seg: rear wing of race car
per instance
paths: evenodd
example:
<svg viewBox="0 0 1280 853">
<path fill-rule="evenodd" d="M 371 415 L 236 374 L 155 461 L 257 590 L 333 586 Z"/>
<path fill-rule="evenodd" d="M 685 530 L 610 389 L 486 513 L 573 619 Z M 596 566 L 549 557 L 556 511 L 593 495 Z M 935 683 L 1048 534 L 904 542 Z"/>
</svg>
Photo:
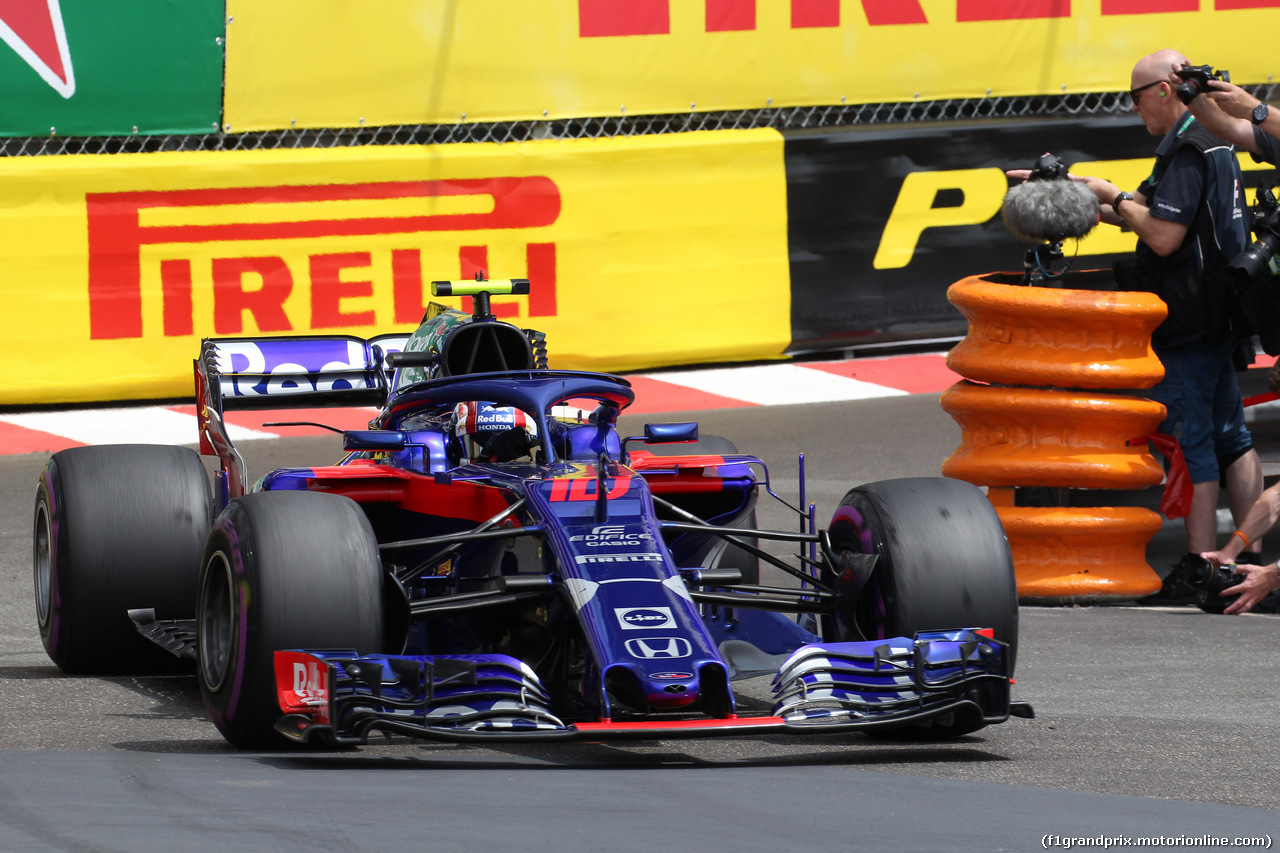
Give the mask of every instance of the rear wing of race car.
<svg viewBox="0 0 1280 853">
<path fill-rule="evenodd" d="M 194 365 L 201 454 L 219 457 L 223 466 L 217 478 L 219 507 L 244 493 L 245 465 L 225 429 L 224 410 L 338 406 L 382 406 L 387 402 L 396 368 L 417 369 L 420 380 L 428 377 L 424 370 L 431 366 L 445 375 L 515 369 L 546 368 L 545 335 L 494 321 L 489 304 L 490 295 L 529 294 L 528 279 L 487 280 L 480 272 L 474 281 L 432 281 L 433 296 L 473 296 L 476 312 L 469 318 L 462 312 L 433 304 L 415 335 L 388 334 L 366 339 L 343 335 L 205 339 Z M 436 347 L 400 356 L 410 339 L 416 336 L 419 344 L 426 341 Z"/>
<path fill-rule="evenodd" d="M 226 431 L 223 415 L 226 410 L 340 406 L 380 406 L 386 402 L 389 386 L 389 372 L 385 362 L 387 353 L 400 352 L 410 335 L 382 335 L 367 340 L 345 335 L 259 338 L 205 339 L 194 365 L 197 415 L 199 423 L 200 453 L 220 458 L 223 467 L 218 477 L 219 505 L 244 493 L 245 465 Z"/>
</svg>

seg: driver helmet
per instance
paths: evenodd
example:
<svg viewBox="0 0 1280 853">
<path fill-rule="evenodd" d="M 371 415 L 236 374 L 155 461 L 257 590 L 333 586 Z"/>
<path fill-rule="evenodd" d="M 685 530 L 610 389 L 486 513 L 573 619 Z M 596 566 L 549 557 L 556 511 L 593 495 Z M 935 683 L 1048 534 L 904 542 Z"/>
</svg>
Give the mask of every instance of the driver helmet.
<svg viewBox="0 0 1280 853">
<path fill-rule="evenodd" d="M 453 431 L 469 458 L 478 461 L 507 461 L 529 455 L 529 448 L 536 445 L 537 422 L 521 409 L 513 406 L 500 406 L 481 401 L 469 401 L 456 404 L 453 411 Z"/>
</svg>

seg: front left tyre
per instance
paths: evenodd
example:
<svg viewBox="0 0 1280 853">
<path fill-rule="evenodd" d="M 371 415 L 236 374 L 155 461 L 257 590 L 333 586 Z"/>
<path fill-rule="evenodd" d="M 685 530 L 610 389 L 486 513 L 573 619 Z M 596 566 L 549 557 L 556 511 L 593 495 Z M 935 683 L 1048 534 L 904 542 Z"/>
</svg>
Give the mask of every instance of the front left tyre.
<svg viewBox="0 0 1280 853">
<path fill-rule="evenodd" d="M 46 652 L 58 667 L 69 673 L 144 673 L 172 671 L 180 661 L 139 634 L 127 613 L 132 608 L 154 608 L 157 618 L 190 618 L 195 611 L 196 585 L 204 542 L 212 520 L 212 502 L 206 472 L 198 454 L 189 449 L 163 446 L 119 445 L 75 448 L 54 453 L 41 474 L 34 507 L 33 568 L 37 622 Z"/>
<path fill-rule="evenodd" d="M 1013 675 L 1018 647 L 1018 606 L 1014 566 L 1006 535 L 991 502 L 975 485 L 948 478 L 908 478 L 864 484 L 849 491 L 834 515 L 829 532 L 834 553 L 875 554 L 879 558 L 854 600 L 840 613 L 839 626 L 844 639 L 878 640 L 896 636 L 911 637 L 918 631 L 966 628 L 992 629 L 995 639 L 1007 644 L 1007 674 Z M 954 737 L 976 731 L 986 725 L 975 711 L 932 720 L 925 728 L 909 727 L 902 730 L 867 730 L 874 736 Z"/>
</svg>

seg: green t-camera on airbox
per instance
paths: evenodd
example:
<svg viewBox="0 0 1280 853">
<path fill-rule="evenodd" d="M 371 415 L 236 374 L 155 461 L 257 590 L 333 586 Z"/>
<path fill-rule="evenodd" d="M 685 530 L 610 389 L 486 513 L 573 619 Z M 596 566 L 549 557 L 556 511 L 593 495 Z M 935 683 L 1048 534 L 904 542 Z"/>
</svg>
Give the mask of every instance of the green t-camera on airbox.
<svg viewBox="0 0 1280 853">
<path fill-rule="evenodd" d="M 494 295 L 529 295 L 530 283 L 528 279 L 485 280 L 482 273 L 473 280 L 431 282 L 431 295 L 439 297 L 461 296 L 473 299 L 472 313 L 432 302 L 428 305 L 420 325 L 406 343 L 403 352 L 388 355 L 388 366 L 399 369 L 396 387 L 403 387 L 435 377 L 499 371 L 546 369 L 548 364 L 545 334 L 531 329 L 522 329 L 494 318 L 490 308 L 490 297 Z"/>
</svg>

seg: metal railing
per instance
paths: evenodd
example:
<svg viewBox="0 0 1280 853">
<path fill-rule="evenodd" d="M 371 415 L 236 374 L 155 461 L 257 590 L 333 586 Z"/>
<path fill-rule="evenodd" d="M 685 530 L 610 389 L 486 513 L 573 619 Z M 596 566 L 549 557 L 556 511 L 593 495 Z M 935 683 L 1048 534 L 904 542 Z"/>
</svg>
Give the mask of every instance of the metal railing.
<svg viewBox="0 0 1280 853">
<path fill-rule="evenodd" d="M 15 137 L 0 139 L 0 156 L 137 153 L 168 151 L 219 151 L 442 144 L 470 142 L 507 143 L 549 138 L 578 139 L 769 127 L 783 130 L 1002 118 L 1055 117 L 1118 115 L 1130 111 L 1127 91 L 1050 96 L 995 97 L 864 104 L 842 104 L 729 111 L 595 117 L 525 121 L 383 126 L 328 129 L 294 129 L 263 132 L 153 135 Z M 1271 100 L 1277 83 L 1246 87 L 1263 100 Z"/>
</svg>

